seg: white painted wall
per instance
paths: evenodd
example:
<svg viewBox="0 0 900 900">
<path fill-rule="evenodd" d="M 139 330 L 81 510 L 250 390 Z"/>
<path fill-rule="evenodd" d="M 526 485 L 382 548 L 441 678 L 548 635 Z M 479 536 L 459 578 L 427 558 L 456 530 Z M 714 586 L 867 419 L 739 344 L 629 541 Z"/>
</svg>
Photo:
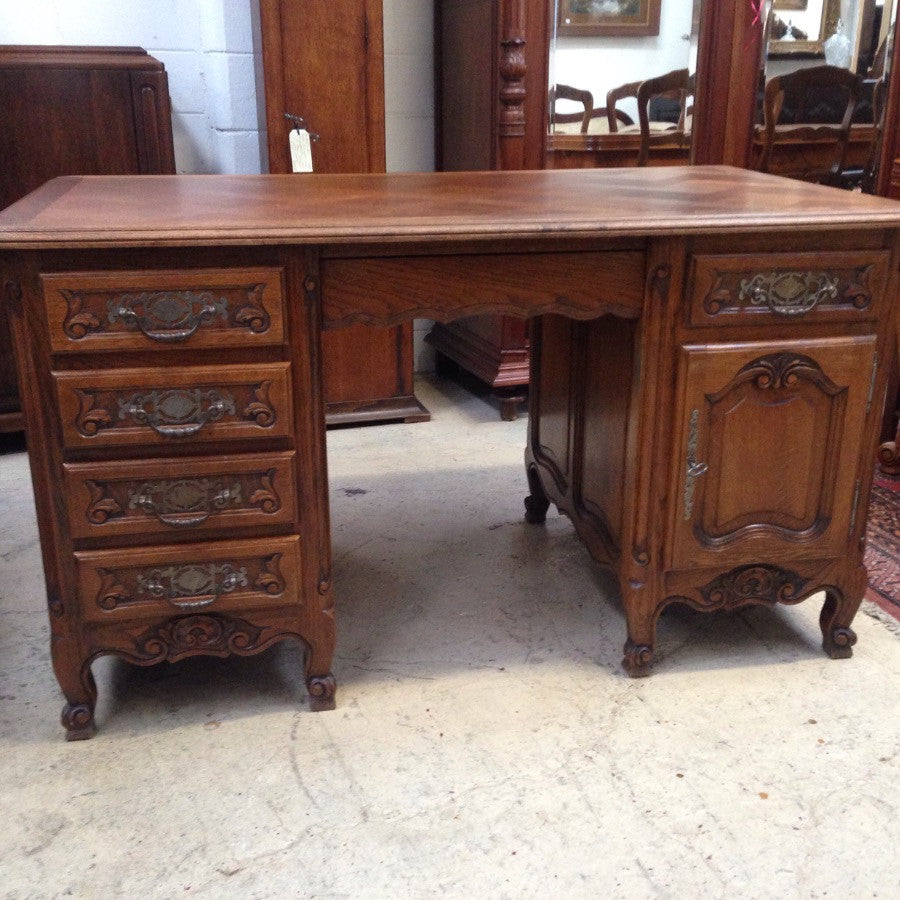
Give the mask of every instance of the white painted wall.
<svg viewBox="0 0 900 900">
<path fill-rule="evenodd" d="M 178 173 L 258 173 L 267 169 L 264 103 L 257 0 L 0 0 L 0 43 L 141 46 L 164 64 L 168 73 L 177 169 Z M 428 171 L 434 169 L 433 40 L 432 4 L 426 0 L 384 0 L 386 141 L 388 171 Z M 433 356 L 422 340 L 431 323 L 415 323 L 416 368 L 433 368 Z"/>
<path fill-rule="evenodd" d="M 605 106 L 606 92 L 619 85 L 660 75 L 673 70 L 695 66 L 697 41 L 691 42 L 692 3 L 688 0 L 665 0 L 661 6 L 659 35 L 639 37 L 557 37 L 550 58 L 550 83 L 561 83 L 592 92 L 595 106 Z M 635 103 L 626 101 L 619 106 L 637 121 L 637 112 Z M 559 112 L 569 111 L 560 101 Z"/>
</svg>

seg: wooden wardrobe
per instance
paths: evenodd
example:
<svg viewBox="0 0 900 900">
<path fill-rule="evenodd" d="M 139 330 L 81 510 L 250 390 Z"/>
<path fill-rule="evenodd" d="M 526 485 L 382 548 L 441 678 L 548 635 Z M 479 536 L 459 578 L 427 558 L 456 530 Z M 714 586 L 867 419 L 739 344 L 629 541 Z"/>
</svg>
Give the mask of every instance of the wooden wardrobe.
<svg viewBox="0 0 900 900">
<path fill-rule="evenodd" d="M 77 174 L 174 174 L 175 167 L 167 77 L 162 63 L 138 47 L 42 46 L 0 46 L 0 208 L 6 207 L 55 176 Z M 5 316 L 0 308 L 0 432 L 21 431 L 23 424 L 10 335 Z"/>
<path fill-rule="evenodd" d="M 314 173 L 385 172 L 384 71 L 382 0 L 260 0 L 269 162 L 271 173 L 291 173 L 289 134 L 294 125 L 284 115 L 301 116 L 318 139 L 312 143 Z M 328 425 L 384 420 L 427 421 L 431 416 L 414 395 L 413 325 L 407 323 L 395 327 L 351 326 L 323 333 L 323 370 Z"/>
</svg>

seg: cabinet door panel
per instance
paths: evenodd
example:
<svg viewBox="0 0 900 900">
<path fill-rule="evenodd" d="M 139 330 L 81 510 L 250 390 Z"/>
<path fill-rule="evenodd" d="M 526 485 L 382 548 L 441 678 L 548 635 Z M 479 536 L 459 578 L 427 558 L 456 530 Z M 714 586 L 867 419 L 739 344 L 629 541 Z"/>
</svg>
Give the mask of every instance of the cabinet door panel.
<svg viewBox="0 0 900 900">
<path fill-rule="evenodd" d="M 680 424 L 673 481 L 676 499 L 669 558 L 673 568 L 729 564 L 793 552 L 818 556 L 840 556 L 844 551 L 858 503 L 857 468 L 874 364 L 874 336 L 771 344 L 683 346 L 679 366 Z"/>
</svg>

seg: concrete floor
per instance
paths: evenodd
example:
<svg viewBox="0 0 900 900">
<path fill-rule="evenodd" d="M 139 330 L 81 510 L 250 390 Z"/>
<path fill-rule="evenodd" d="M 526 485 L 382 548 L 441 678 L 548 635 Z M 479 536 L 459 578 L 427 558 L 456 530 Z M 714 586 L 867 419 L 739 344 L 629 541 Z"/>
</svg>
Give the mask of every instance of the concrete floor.
<svg viewBox="0 0 900 900">
<path fill-rule="evenodd" d="M 6 898 L 231 896 L 240 897 L 738 897 L 743 898 L 898 897 L 898 686 L 900 643 L 884 624 L 860 613 L 854 659 L 832 662 L 821 653 L 817 601 L 790 608 L 705 616 L 682 609 L 667 614 L 660 624 L 656 672 L 650 679 L 628 680 L 619 668 L 625 621 L 609 581 L 590 561 L 567 520 L 552 513 L 545 527 L 525 526 L 522 518 L 524 421 L 503 424 L 489 403 L 438 382 L 420 385 L 419 395 L 435 416 L 430 424 L 344 429 L 328 434 L 340 641 L 335 667 L 339 686 L 336 712 L 308 712 L 298 648 L 287 644 L 250 659 L 200 659 L 144 670 L 107 658 L 97 663 L 99 733 L 92 741 L 66 744 L 57 720 L 62 701 L 50 667 L 39 557 L 24 454 L 0 456 L 0 810 L 0 895 Z"/>
</svg>

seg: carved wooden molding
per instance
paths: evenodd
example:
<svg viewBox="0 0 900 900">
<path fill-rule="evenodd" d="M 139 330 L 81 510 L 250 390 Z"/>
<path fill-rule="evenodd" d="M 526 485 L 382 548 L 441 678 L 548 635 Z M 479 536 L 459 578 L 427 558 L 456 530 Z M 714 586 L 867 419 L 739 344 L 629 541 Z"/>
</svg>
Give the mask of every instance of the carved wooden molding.
<svg viewBox="0 0 900 900">
<path fill-rule="evenodd" d="M 264 630 L 240 618 L 224 616 L 220 614 L 202 614 L 171 619 L 150 628 L 135 638 L 133 655 L 142 661 L 155 662 L 166 660 L 173 662 L 190 655 L 198 653 L 223 656 L 234 653 L 246 655 L 263 649 L 260 640 Z"/>
<path fill-rule="evenodd" d="M 732 610 L 748 604 L 767 604 L 772 605 L 776 603 L 793 604 L 803 599 L 809 580 L 790 570 L 768 564 L 753 564 L 738 567 L 722 574 L 697 590 L 700 599 L 688 598 L 688 602 L 695 608 L 703 610 Z"/>
<path fill-rule="evenodd" d="M 277 416 L 276 411 L 270 401 L 270 395 L 271 381 L 265 380 L 253 388 L 253 400 L 244 408 L 243 413 L 244 418 L 254 420 L 259 427 L 268 428 L 275 424 Z"/>
<path fill-rule="evenodd" d="M 684 603 L 697 610 L 705 612 L 722 610 L 731 611 L 749 605 L 796 604 L 821 587 L 814 584 L 812 580 L 791 570 L 767 563 L 756 563 L 736 567 L 721 573 L 710 581 L 690 591 L 668 596 L 657 604 L 654 616 L 658 616 L 662 609 L 673 603 L 679 602 Z"/>
</svg>

